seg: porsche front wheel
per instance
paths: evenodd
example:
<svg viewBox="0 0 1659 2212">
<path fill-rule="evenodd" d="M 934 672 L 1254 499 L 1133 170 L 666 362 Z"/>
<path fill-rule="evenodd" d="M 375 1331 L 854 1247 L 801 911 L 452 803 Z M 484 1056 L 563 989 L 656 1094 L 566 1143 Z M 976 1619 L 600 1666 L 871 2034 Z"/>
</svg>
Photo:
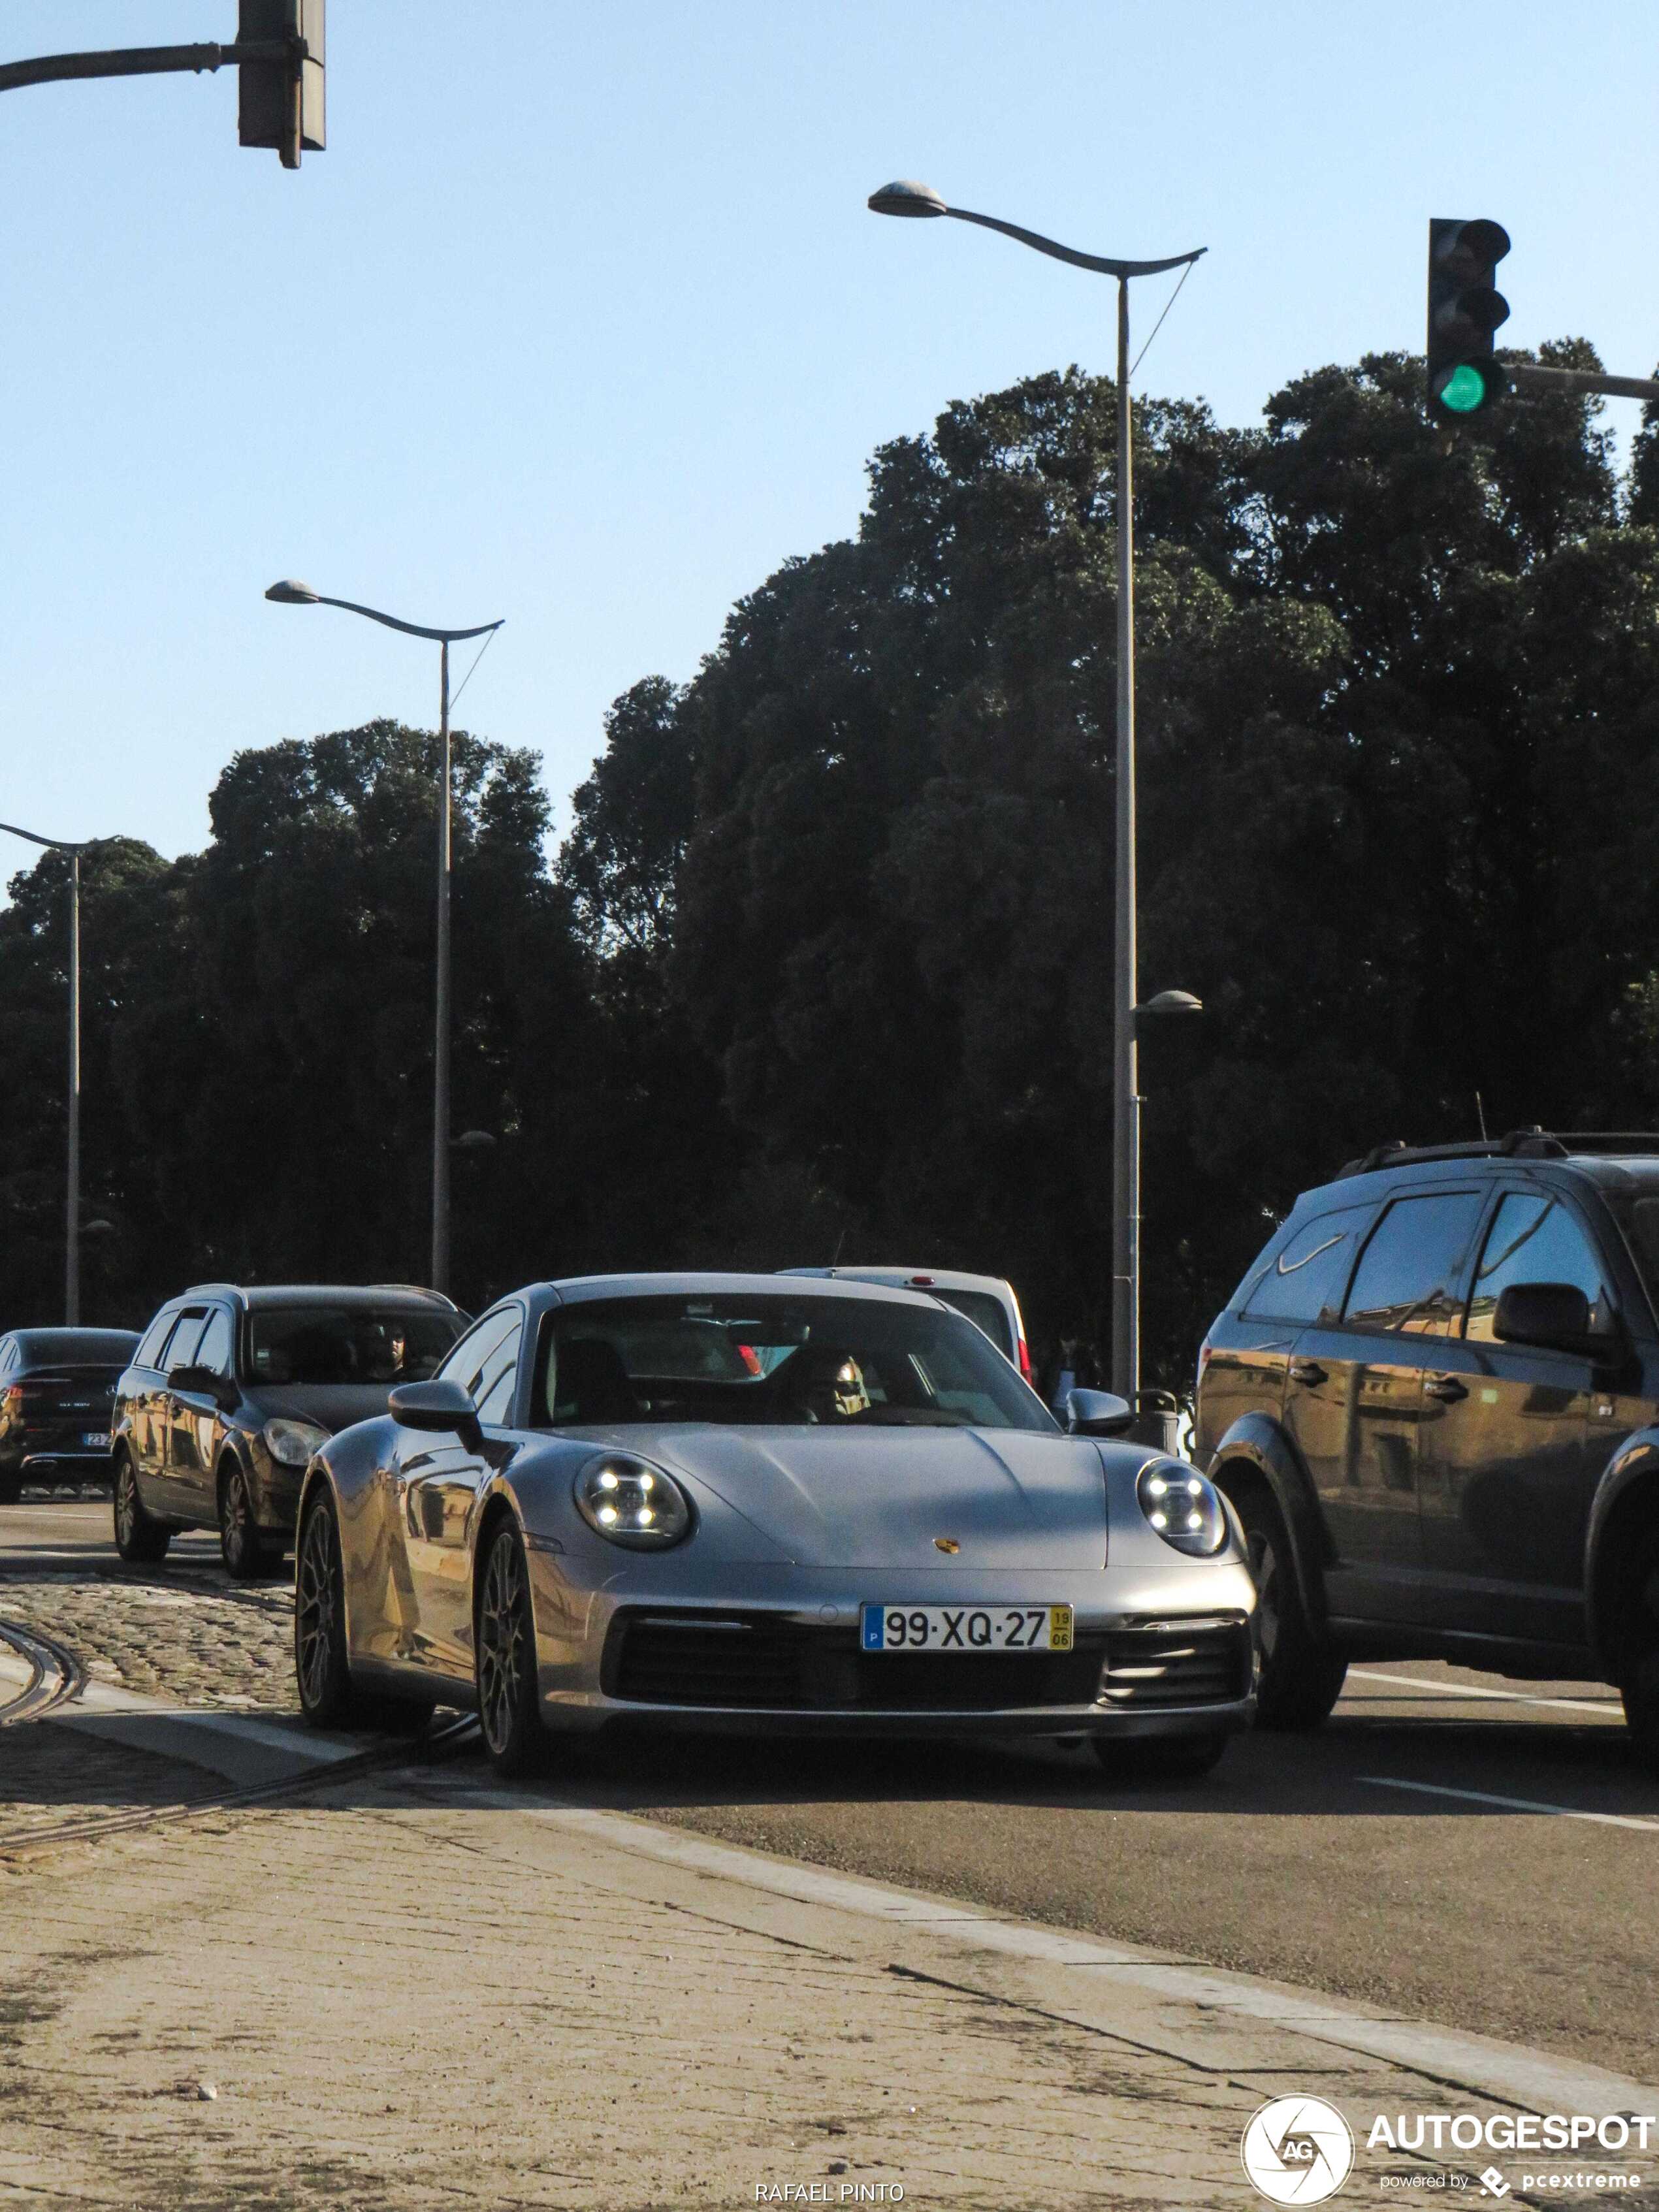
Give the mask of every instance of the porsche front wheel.
<svg viewBox="0 0 1659 2212">
<path fill-rule="evenodd" d="M 538 1765 L 546 1744 L 538 1705 L 535 1637 L 526 1551 L 516 1527 L 505 1520 L 495 1529 L 485 1554 L 477 1602 L 475 1658 L 478 1717 L 487 1753 L 496 1771 L 509 1777 L 530 1771 Z"/>
<path fill-rule="evenodd" d="M 316 1494 L 306 1514 L 299 1540 L 295 1582 L 295 1649 L 296 1680 L 302 1710 L 307 1723 L 319 1729 L 345 1726 L 352 1717 L 353 1702 L 345 1635 L 343 1565 L 337 1519 L 331 1498 L 325 1489 Z"/>
</svg>

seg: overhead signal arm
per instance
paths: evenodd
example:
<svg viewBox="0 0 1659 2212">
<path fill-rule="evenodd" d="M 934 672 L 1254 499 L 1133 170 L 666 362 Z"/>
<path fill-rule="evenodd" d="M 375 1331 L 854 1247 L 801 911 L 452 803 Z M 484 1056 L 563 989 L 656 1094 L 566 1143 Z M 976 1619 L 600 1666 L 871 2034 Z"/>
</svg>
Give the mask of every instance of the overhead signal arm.
<svg viewBox="0 0 1659 2212">
<path fill-rule="evenodd" d="M 210 73 L 229 64 L 241 70 L 239 133 L 241 144 L 276 149 L 284 167 L 298 168 L 302 150 L 324 149 L 325 0 L 240 0 L 239 38 L 233 43 L 206 42 L 40 56 L 0 65 L 0 91 L 48 82 L 169 73 Z"/>
</svg>

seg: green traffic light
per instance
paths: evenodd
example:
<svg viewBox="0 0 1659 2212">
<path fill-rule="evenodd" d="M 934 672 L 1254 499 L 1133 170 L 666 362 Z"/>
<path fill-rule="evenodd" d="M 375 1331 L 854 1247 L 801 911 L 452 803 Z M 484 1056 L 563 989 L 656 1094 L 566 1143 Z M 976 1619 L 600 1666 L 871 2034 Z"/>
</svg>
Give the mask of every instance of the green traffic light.
<svg viewBox="0 0 1659 2212">
<path fill-rule="evenodd" d="M 1437 394 L 1441 404 L 1450 411 L 1465 414 L 1478 410 L 1486 402 L 1488 392 L 1486 379 L 1480 369 L 1468 363 L 1462 363 L 1452 370 Z"/>
</svg>

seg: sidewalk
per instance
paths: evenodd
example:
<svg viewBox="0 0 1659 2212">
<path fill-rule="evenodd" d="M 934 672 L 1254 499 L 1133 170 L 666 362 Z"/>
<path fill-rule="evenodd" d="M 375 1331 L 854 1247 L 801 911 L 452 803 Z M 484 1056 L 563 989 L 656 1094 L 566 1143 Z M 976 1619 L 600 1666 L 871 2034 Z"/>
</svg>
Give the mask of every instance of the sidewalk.
<svg viewBox="0 0 1659 2212">
<path fill-rule="evenodd" d="M 1330 2096 L 1361 2132 L 1360 2158 L 1343 2197 L 1376 2199 L 1384 2157 L 1363 2147 L 1370 2113 L 1493 2108 L 1468 2085 L 1484 2065 L 1498 2090 L 1528 2057 L 1467 2038 L 1436 2053 L 1413 2024 L 1368 2021 L 1318 1998 L 708 1842 L 650 1822 L 485 1787 L 475 1768 L 352 1777 L 301 1805 L 204 1810 L 184 1820 L 0 1866 L 0 2206 L 349 2207 L 353 2212 L 421 2212 L 436 2204 L 626 2209 L 881 2201 L 1048 2212 L 1081 2206 L 1249 2205 L 1238 2151 L 1245 2119 L 1265 2099 L 1292 2090 Z M 1539 2060 L 1543 2073 L 1511 2093 L 1554 2109 L 1630 2110 L 1641 2093 L 1610 2076 Z M 1487 2155 L 1388 2160 L 1395 2171 L 1479 2170 Z M 78 1734 L 82 1761 L 121 1753 Z"/>
</svg>

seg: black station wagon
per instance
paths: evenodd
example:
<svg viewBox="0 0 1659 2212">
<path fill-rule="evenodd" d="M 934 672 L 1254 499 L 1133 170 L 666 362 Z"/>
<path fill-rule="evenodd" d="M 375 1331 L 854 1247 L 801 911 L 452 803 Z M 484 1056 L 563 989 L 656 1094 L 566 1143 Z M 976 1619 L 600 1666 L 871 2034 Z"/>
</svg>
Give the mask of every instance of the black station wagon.
<svg viewBox="0 0 1659 2212">
<path fill-rule="evenodd" d="M 1261 1724 L 1285 1729 L 1317 1725 L 1334 1705 L 1351 1659 L 1431 1656 L 1528 1680 L 1601 1680 L 1619 1686 L 1632 1734 L 1645 1760 L 1659 1765 L 1659 1137 L 1554 1136 L 1528 1130 L 1482 1145 L 1379 1148 L 1298 1200 L 1212 1326 L 1200 1354 L 1194 1457 L 1235 1503 L 1245 1528 L 1261 1595 Z"/>
<path fill-rule="evenodd" d="M 120 1557 L 131 1562 L 159 1562 L 181 1527 L 218 1528 L 225 1565 L 235 1577 L 252 1579 L 275 1567 L 292 1544 L 301 1480 L 312 1453 L 337 1429 L 383 1413 L 393 1386 L 430 1376 L 459 1334 L 465 1318 L 447 1297 L 413 1286 L 269 1285 L 252 1288 L 208 1283 L 167 1302 L 152 1320 L 117 1388 L 112 1431 L 114 1536 Z"/>
</svg>

